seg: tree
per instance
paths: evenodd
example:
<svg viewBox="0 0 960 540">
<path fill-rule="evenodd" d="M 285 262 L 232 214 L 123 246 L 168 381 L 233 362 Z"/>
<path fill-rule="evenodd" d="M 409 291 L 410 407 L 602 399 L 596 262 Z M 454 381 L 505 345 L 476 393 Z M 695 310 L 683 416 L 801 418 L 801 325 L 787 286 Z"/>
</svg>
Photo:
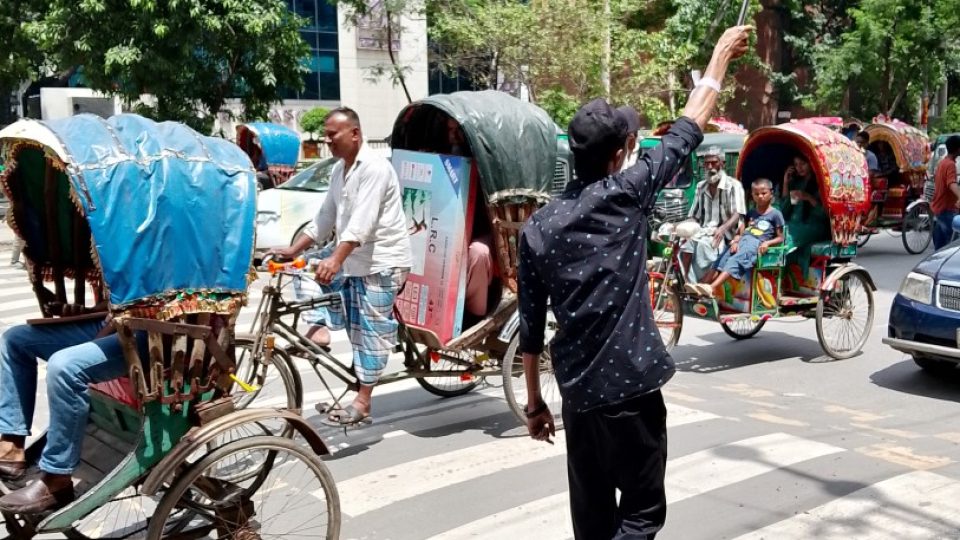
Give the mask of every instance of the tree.
<svg viewBox="0 0 960 540">
<path fill-rule="evenodd" d="M 36 45 L 30 38 L 25 30 L 25 25 L 35 20 L 39 15 L 40 4 L 34 0 L 5 0 L 0 3 L 0 36 L 4 36 L 0 43 L 0 108 L 0 125 L 6 123 L 9 112 L 6 101 L 22 82 L 36 78 L 44 58 Z"/>
<path fill-rule="evenodd" d="M 371 35 L 388 54 L 389 64 L 377 64 L 368 68 L 370 77 L 375 81 L 387 77 L 394 86 L 400 85 L 409 103 L 413 101 L 405 80 L 412 67 L 402 64 L 399 58 L 397 49 L 394 44 L 398 42 L 405 31 L 402 21 L 406 18 L 423 16 L 426 7 L 418 0 L 338 0 L 336 4 L 344 9 L 348 23 L 358 30 L 367 29 Z"/>
<path fill-rule="evenodd" d="M 316 133 L 322 130 L 324 125 L 325 120 L 329 113 L 329 110 L 323 107 L 314 107 L 305 113 L 300 119 L 299 123 L 301 129 L 310 134 L 310 140 L 313 141 Z"/>
<path fill-rule="evenodd" d="M 943 81 L 948 73 L 956 70 L 958 37 L 956 6 L 953 0 L 863 0 L 858 7 L 850 10 L 853 23 L 852 28 L 842 34 L 836 43 L 822 43 L 813 52 L 816 87 L 815 93 L 807 100 L 810 104 L 866 118 L 878 113 L 909 118 L 915 109 L 914 105 L 925 88 Z"/>
<path fill-rule="evenodd" d="M 140 110 L 158 119 L 171 119 L 206 128 L 231 98 L 240 98 L 246 119 L 264 117 L 271 103 L 279 101 L 282 88 L 300 88 L 308 49 L 298 34 L 303 21 L 291 13 L 283 0 L 133 0 L 122 2 L 103 0 L 50 0 L 44 18 L 27 26 L 33 39 L 62 67 L 82 65 L 85 78 L 95 90 L 119 96 L 128 103 L 137 102 L 143 93 L 156 96 L 156 104 L 141 106 Z"/>
</svg>

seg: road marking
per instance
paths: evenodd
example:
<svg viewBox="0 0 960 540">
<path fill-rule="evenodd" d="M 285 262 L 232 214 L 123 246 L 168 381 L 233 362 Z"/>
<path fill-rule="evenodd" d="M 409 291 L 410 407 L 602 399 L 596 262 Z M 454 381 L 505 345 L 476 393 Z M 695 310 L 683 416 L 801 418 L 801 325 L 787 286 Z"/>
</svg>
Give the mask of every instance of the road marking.
<svg viewBox="0 0 960 540">
<path fill-rule="evenodd" d="M 691 403 L 699 403 L 704 401 L 702 398 L 696 397 L 679 391 L 666 389 L 662 389 L 661 391 L 665 398 L 675 401 L 681 401 Z"/>
<path fill-rule="evenodd" d="M 527 503 L 501 512 L 495 513 L 457 528 L 432 537 L 427 540 L 462 540 L 480 538 L 499 538 L 522 539 L 547 538 L 559 540 L 572 537 L 572 530 L 570 518 L 568 493 L 564 492 Z"/>
<path fill-rule="evenodd" d="M 858 410 L 836 405 L 828 405 L 823 408 L 826 412 L 846 415 L 851 417 L 851 420 L 858 422 L 872 422 L 881 420 L 890 417 L 887 415 L 879 415 L 865 411 Z"/>
<path fill-rule="evenodd" d="M 731 384 L 714 387 L 717 389 L 725 392 L 734 393 L 749 398 L 764 398 L 775 397 L 774 393 L 768 390 L 752 388 L 750 385 L 739 383 L 737 384 Z"/>
<path fill-rule="evenodd" d="M 667 403 L 667 428 L 680 426 L 704 421 L 722 418 L 720 416 L 707 412 L 670 403 Z"/>
<path fill-rule="evenodd" d="M 951 478 L 925 471 L 917 471 L 895 477 L 872 485 L 793 517 L 739 537 L 735 540 L 806 540 L 814 538 L 821 540 L 843 540 L 854 538 L 861 540 L 886 540 L 954 538 L 960 526 L 960 483 Z"/>
<path fill-rule="evenodd" d="M 759 411 L 748 414 L 747 416 L 754 419 L 770 423 L 795 427 L 806 427 L 810 424 L 801 421 L 774 415 L 766 411 Z"/>
<path fill-rule="evenodd" d="M 356 516 L 439 489 L 529 464 L 563 455 L 565 436 L 563 432 L 558 432 L 553 445 L 543 443 L 524 437 L 497 440 L 408 462 L 337 482 L 343 512 L 351 516 Z"/>
<path fill-rule="evenodd" d="M 736 483 L 785 466 L 845 450 L 781 433 L 743 440 L 668 461 L 666 483 L 668 503 L 672 504 L 717 488 Z M 567 492 L 546 497 L 488 516 L 434 536 L 430 540 L 458 540 L 476 538 L 568 538 L 572 536 L 569 513 L 569 499 Z M 735 452 L 754 455 L 742 458 L 722 457 Z"/>
<path fill-rule="evenodd" d="M 668 461 L 666 476 L 668 502 L 675 503 L 718 488 L 746 480 L 794 464 L 845 451 L 841 448 L 781 433 L 776 433 L 739 441 L 705 450 Z"/>
<path fill-rule="evenodd" d="M 882 443 L 869 446 L 857 448 L 856 451 L 868 456 L 898 464 L 917 470 L 927 470 L 942 467 L 952 462 L 951 458 L 938 456 L 926 456 L 917 454 L 909 447 L 898 446 L 891 444 Z"/>
<path fill-rule="evenodd" d="M 907 439 L 917 439 L 923 436 L 914 432 L 892 428 L 881 428 L 879 427 L 857 422 L 851 422 L 851 426 L 866 431 L 871 431 L 883 435 Z"/>
</svg>

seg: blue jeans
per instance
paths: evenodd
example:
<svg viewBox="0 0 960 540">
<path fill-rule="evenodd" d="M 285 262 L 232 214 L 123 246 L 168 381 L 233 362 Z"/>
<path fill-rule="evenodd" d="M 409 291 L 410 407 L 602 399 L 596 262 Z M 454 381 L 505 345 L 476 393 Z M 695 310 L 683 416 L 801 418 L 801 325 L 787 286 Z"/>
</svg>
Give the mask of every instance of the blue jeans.
<svg viewBox="0 0 960 540">
<path fill-rule="evenodd" d="M 751 235 L 743 235 L 738 244 L 738 249 L 736 253 L 731 253 L 729 247 L 727 249 L 715 263 L 714 268 L 719 271 L 728 273 L 732 277 L 737 280 L 742 280 L 756 265 L 760 242 L 759 238 Z"/>
<path fill-rule="evenodd" d="M 935 251 L 942 247 L 950 243 L 953 235 L 952 222 L 958 212 L 948 210 L 936 215 L 934 226 L 932 233 L 932 239 Z"/>
<path fill-rule="evenodd" d="M 47 440 L 39 465 L 42 471 L 54 474 L 71 474 L 79 462 L 89 410 L 88 384 L 107 381 L 125 374 L 126 365 L 117 334 L 94 339 L 104 325 L 100 320 L 38 326 L 21 325 L 9 328 L 0 337 L 0 434 L 29 436 L 34 413 L 36 399 L 38 358 L 48 361 L 46 379 L 50 418 Z"/>
</svg>

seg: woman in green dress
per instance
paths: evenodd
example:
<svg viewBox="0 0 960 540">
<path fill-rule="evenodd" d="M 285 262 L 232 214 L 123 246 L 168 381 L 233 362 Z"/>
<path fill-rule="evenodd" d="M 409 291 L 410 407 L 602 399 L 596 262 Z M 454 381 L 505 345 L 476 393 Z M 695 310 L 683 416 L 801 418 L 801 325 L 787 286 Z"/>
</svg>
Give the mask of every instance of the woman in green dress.
<svg viewBox="0 0 960 540">
<path fill-rule="evenodd" d="M 810 260 L 811 248 L 813 244 L 831 239 L 831 234 L 828 215 L 823 205 L 819 192 L 817 179 L 809 162 L 801 154 L 793 157 L 793 164 L 785 171 L 781 188 L 779 207 L 784 217 L 789 235 L 796 250 L 792 253 L 791 260 L 800 264 L 803 275 L 806 275 Z"/>
</svg>

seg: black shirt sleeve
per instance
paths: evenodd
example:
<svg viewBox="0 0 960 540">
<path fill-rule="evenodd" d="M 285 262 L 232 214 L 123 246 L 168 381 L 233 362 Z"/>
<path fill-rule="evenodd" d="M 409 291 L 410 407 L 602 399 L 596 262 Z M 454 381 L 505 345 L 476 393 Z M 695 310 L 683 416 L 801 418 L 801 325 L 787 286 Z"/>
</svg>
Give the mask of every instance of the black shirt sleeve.
<svg viewBox="0 0 960 540">
<path fill-rule="evenodd" d="M 640 207 L 648 210 L 655 202 L 657 193 L 666 185 L 683 166 L 692 150 L 696 148 L 704 138 L 702 132 L 697 124 L 688 118 L 682 116 L 672 126 L 666 134 L 662 136 L 660 144 L 642 154 L 636 164 L 624 171 L 621 176 L 627 191 L 631 192 Z"/>
<path fill-rule="evenodd" d="M 534 228 L 531 220 L 521 233 L 518 252 L 518 295 L 520 319 L 520 353 L 539 355 L 544 350 L 544 337 L 548 299 L 547 287 L 538 275 L 534 262 L 543 256 L 538 251 L 535 246 L 540 244 L 536 240 L 538 233 Z"/>
</svg>

